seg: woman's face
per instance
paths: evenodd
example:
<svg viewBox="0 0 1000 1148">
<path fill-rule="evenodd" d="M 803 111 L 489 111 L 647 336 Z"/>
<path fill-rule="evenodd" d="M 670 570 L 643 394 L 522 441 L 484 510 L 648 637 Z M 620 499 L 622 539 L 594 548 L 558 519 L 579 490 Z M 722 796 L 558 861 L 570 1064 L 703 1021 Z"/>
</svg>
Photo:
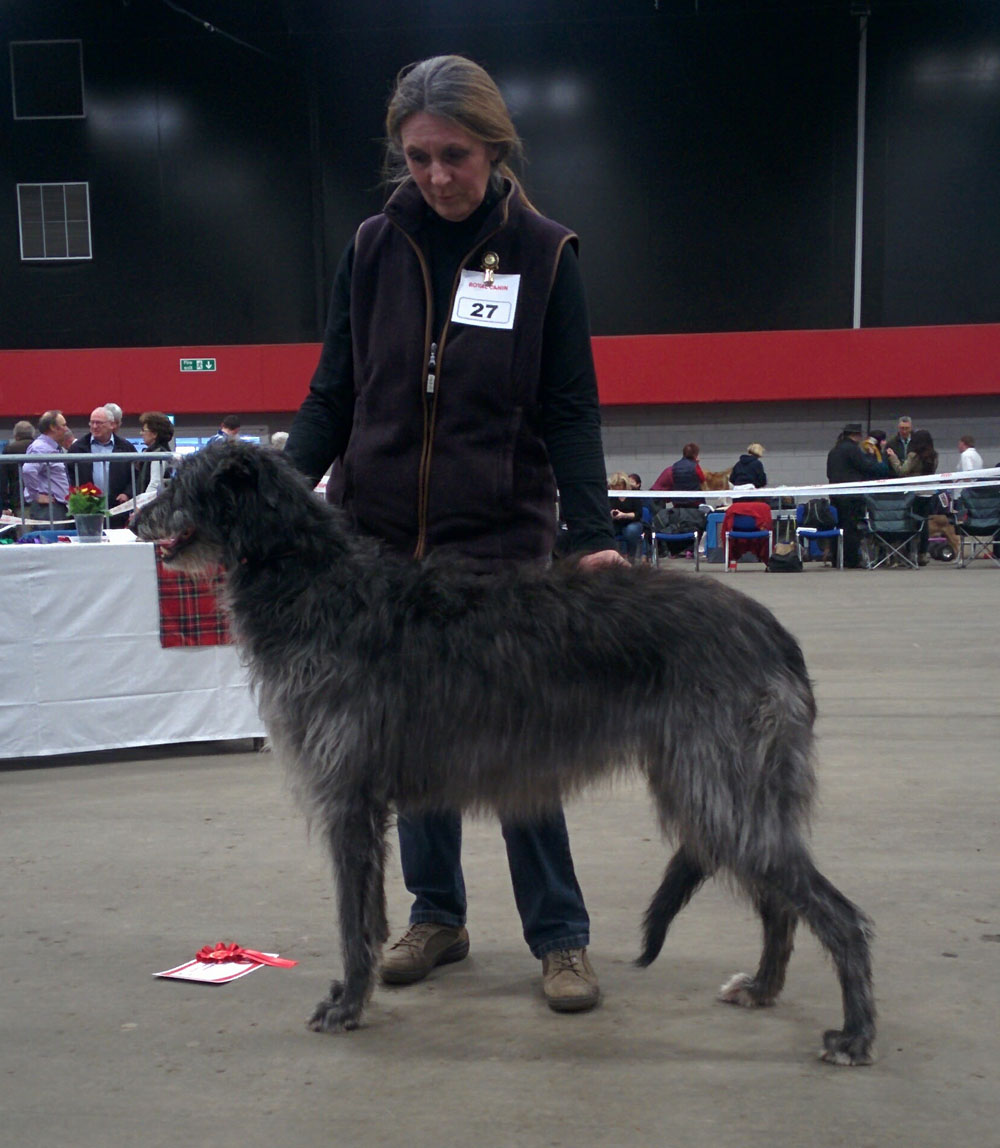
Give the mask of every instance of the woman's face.
<svg viewBox="0 0 1000 1148">
<path fill-rule="evenodd" d="M 141 436 L 145 445 L 148 447 L 156 441 L 156 435 L 145 423 L 141 427 Z"/>
<path fill-rule="evenodd" d="M 491 164 L 496 155 L 496 148 L 479 140 L 452 121 L 426 112 L 419 112 L 409 117 L 402 125 L 400 135 L 403 152 L 408 169 L 428 206 L 446 221 L 459 222 L 469 217 L 483 201 L 491 172 Z"/>
</svg>

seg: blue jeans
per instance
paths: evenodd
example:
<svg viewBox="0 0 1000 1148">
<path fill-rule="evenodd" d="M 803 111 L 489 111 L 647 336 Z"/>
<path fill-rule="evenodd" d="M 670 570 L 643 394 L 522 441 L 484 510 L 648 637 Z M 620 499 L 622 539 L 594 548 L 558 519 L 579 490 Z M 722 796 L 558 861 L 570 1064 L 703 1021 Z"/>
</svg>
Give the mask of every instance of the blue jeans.
<svg viewBox="0 0 1000 1148">
<path fill-rule="evenodd" d="M 517 908 L 521 918 L 524 937 L 533 955 L 539 959 L 552 950 L 588 947 L 589 941 L 589 919 L 575 874 L 564 816 L 561 810 L 537 822 L 516 824 L 501 821 Z M 462 817 L 455 812 L 396 817 L 405 885 L 415 898 L 410 915 L 411 923 L 433 922 L 459 928 L 466 923 L 466 893 L 461 866 Z"/>
</svg>

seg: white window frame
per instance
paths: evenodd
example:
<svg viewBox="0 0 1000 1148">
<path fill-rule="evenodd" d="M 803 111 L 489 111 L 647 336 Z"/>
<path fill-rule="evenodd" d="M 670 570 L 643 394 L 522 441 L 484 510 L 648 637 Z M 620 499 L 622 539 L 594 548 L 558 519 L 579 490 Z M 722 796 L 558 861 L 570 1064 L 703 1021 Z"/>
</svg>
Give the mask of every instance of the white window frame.
<svg viewBox="0 0 1000 1148">
<path fill-rule="evenodd" d="M 57 182 L 17 183 L 20 254 L 22 262 L 57 262 L 86 261 L 93 259 L 90 216 L 89 183 L 85 181 L 73 181 Z M 57 187 L 62 188 L 63 212 L 61 221 L 55 221 L 47 228 L 43 210 L 41 214 L 43 254 L 39 255 L 26 255 L 24 248 L 25 231 L 22 215 L 22 190 L 37 189 L 39 194 L 39 205 L 41 209 L 43 193 L 42 189 L 47 187 Z M 86 220 L 69 220 L 65 193 L 67 187 L 83 187 L 86 205 Z M 78 223 L 86 221 L 87 237 L 87 254 L 68 254 L 69 244 L 69 231 L 68 226 L 70 222 Z M 46 240 L 52 229 L 58 229 L 61 222 L 61 236 L 64 241 L 67 254 L 48 254 L 46 250 Z"/>
</svg>

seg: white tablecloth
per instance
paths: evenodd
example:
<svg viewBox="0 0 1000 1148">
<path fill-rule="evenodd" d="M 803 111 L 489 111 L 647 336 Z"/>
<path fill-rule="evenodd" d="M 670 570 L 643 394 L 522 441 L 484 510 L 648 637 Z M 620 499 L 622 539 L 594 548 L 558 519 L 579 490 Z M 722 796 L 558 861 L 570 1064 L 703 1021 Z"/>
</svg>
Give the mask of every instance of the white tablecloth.
<svg viewBox="0 0 1000 1148">
<path fill-rule="evenodd" d="M 113 531 L 115 543 L 0 546 L 0 759 L 127 747 L 263 736 L 264 730 L 235 646 L 161 648 L 159 640 L 159 615 L 153 546 L 134 540 L 128 531 Z"/>
</svg>

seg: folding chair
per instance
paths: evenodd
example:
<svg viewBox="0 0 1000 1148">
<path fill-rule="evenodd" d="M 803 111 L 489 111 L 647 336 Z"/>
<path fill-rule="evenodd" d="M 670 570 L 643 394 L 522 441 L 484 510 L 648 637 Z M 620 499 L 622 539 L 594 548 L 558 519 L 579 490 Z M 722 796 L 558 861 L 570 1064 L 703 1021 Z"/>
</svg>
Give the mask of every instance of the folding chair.
<svg viewBox="0 0 1000 1148">
<path fill-rule="evenodd" d="M 877 569 L 895 559 L 908 568 L 917 569 L 918 563 L 915 552 L 924 521 L 913 514 L 913 492 L 888 492 L 865 496 L 866 518 L 864 525 L 868 569 Z"/>
<path fill-rule="evenodd" d="M 843 569 L 843 529 L 839 525 L 839 516 L 836 508 L 832 504 L 829 508 L 834 520 L 834 527 L 825 529 L 816 527 L 810 527 L 803 525 L 804 517 L 807 507 L 805 503 L 799 503 L 796 508 L 796 525 L 795 534 L 800 560 L 804 559 L 803 548 L 803 538 L 807 543 L 827 539 L 837 539 L 837 565 L 839 569 Z"/>
<path fill-rule="evenodd" d="M 958 566 L 963 568 L 984 553 L 996 565 L 1000 566 L 997 553 L 1000 548 L 1000 487 L 968 487 L 963 490 L 956 503 L 956 523 L 961 544 Z M 971 557 L 965 558 L 965 542 L 967 538 L 972 542 Z"/>
<path fill-rule="evenodd" d="M 672 542 L 689 542 L 694 554 L 696 566 L 696 571 L 700 571 L 700 548 L 701 532 L 695 529 L 690 531 L 672 532 L 653 531 L 651 548 L 652 554 L 651 560 L 652 564 L 657 565 L 659 561 L 659 550 L 658 545 L 659 541 Z"/>
<path fill-rule="evenodd" d="M 659 563 L 659 542 L 676 543 L 687 543 L 695 556 L 696 571 L 700 571 L 700 550 L 701 538 L 704 531 L 701 525 L 692 525 L 686 529 L 680 527 L 673 529 L 668 524 L 667 529 L 657 529 L 651 525 L 650 539 L 651 563 L 655 565 Z M 701 523 L 705 520 L 700 516 L 691 516 Z M 650 523 L 655 522 L 655 517 L 650 510 Z"/>
<path fill-rule="evenodd" d="M 767 540 L 767 558 L 764 563 L 770 559 L 773 546 L 773 537 L 771 529 L 758 529 L 756 519 L 749 515 L 735 514 L 732 519 L 732 528 L 725 532 L 724 549 L 724 560 L 726 569 L 738 569 L 738 563 L 730 564 L 730 540 Z"/>
</svg>

